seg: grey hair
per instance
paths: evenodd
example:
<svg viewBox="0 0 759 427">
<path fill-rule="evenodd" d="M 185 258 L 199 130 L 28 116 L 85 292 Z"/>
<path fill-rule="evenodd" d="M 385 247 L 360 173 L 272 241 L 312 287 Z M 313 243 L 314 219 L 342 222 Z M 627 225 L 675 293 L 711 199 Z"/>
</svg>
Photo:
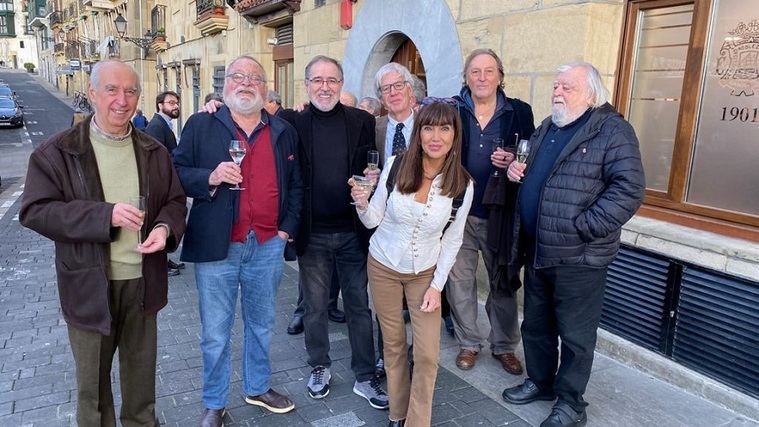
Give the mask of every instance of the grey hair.
<svg viewBox="0 0 759 427">
<path fill-rule="evenodd" d="M 591 105 L 592 108 L 597 108 L 609 102 L 610 97 L 610 93 L 604 84 L 599 71 L 590 63 L 581 61 L 564 64 L 558 67 L 558 72 L 561 73 L 577 68 L 583 68 L 586 72 L 587 79 L 588 93 L 592 100 Z"/>
<path fill-rule="evenodd" d="M 258 65 L 261 69 L 263 74 L 262 76 L 264 80 L 264 84 L 267 80 L 266 71 L 262 64 L 257 60 L 253 57 L 249 55 L 241 55 L 232 60 L 227 67 L 227 70 L 229 70 L 239 61 L 245 60 L 249 60 L 253 62 Z"/>
<path fill-rule="evenodd" d="M 408 69 L 404 66 L 400 64 L 394 62 L 390 62 L 390 63 L 383 65 L 377 72 L 375 76 L 375 91 L 378 98 L 382 98 L 382 94 L 380 89 L 381 83 L 382 78 L 387 74 L 391 72 L 396 72 L 400 74 L 403 80 L 411 84 L 413 84 L 412 75 Z"/>
<path fill-rule="evenodd" d="M 267 101 L 271 101 L 276 103 L 276 104 L 281 106 L 282 102 L 281 97 L 277 92 L 273 90 L 269 90 L 267 93 Z"/>
<path fill-rule="evenodd" d="M 414 97 L 416 98 L 416 104 L 420 104 L 422 100 L 426 97 L 427 92 L 425 83 L 417 76 L 412 74 L 411 83 Z"/>
<path fill-rule="evenodd" d="M 379 113 L 381 109 L 381 104 L 379 100 L 373 97 L 363 97 L 357 105 L 359 105 L 364 102 L 367 102 L 368 106 L 372 111 L 370 113 L 373 115 L 377 116 Z"/>
<path fill-rule="evenodd" d="M 136 71 L 131 65 L 118 60 L 107 60 L 103 61 L 99 61 L 92 66 L 90 78 L 90 86 L 96 89 L 99 87 L 102 70 L 103 67 L 107 65 L 116 63 L 121 64 L 127 66 L 134 75 L 136 83 L 136 87 L 138 94 L 141 94 L 142 87 L 141 89 L 140 77 Z"/>
<path fill-rule="evenodd" d="M 344 76 L 342 67 L 339 61 L 333 58 L 323 55 L 317 55 L 309 61 L 305 68 L 305 80 L 310 80 L 310 75 L 311 69 L 314 64 L 321 62 L 325 62 L 330 63 L 336 66 L 338 70 L 340 75 L 340 79 L 342 80 Z"/>
</svg>

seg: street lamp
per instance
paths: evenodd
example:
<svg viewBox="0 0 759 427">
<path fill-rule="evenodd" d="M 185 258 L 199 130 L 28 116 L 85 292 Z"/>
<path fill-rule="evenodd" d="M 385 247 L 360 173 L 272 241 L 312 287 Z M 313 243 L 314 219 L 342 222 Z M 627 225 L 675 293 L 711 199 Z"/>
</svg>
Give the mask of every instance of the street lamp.
<svg viewBox="0 0 759 427">
<path fill-rule="evenodd" d="M 142 55 L 143 59 L 147 56 L 147 52 L 152 40 L 151 38 L 134 37 L 130 37 L 125 35 L 127 30 L 127 20 L 119 13 L 114 21 L 114 24 L 119 38 L 130 42 L 136 45 L 142 49 Z"/>
</svg>

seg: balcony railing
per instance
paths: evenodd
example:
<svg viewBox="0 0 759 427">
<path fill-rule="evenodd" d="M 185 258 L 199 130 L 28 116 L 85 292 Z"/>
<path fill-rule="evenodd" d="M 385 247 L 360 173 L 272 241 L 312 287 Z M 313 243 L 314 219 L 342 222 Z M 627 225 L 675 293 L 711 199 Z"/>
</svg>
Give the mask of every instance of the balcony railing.
<svg viewBox="0 0 759 427">
<path fill-rule="evenodd" d="M 213 35 L 227 29 L 229 18 L 225 13 L 225 7 L 223 1 L 219 0 L 197 0 L 196 7 L 197 19 L 194 24 L 201 32 L 203 36 Z"/>
<path fill-rule="evenodd" d="M 54 44 L 54 53 L 57 54 L 63 54 L 65 51 L 65 44 L 61 42 Z"/>
</svg>

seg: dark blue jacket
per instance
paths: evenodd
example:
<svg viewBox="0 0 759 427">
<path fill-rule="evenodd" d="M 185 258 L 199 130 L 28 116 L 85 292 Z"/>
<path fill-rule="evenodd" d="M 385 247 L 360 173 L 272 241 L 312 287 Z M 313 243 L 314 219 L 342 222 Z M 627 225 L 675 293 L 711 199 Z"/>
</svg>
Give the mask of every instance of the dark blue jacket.
<svg viewBox="0 0 759 427">
<path fill-rule="evenodd" d="M 593 109 L 588 120 L 577 132 L 558 157 L 541 191 L 537 226 L 535 259 L 527 260 L 535 269 L 562 265 L 576 265 L 602 268 L 611 263 L 618 252 L 622 225 L 632 217 L 642 203 L 645 189 L 645 181 L 637 137 L 631 125 L 607 103 L 600 107 Z M 531 156 L 536 155 L 551 124 L 551 117 L 547 117 L 530 139 Z M 524 242 L 519 245 L 520 231 L 519 206 L 516 209 L 512 257 L 524 256 L 526 249 Z M 530 164 L 528 160 L 524 180 L 530 175 Z"/>
<path fill-rule="evenodd" d="M 144 130 L 145 132 L 153 137 L 166 147 L 170 154 L 176 149 L 177 145 L 175 136 L 173 131 L 169 125 L 163 117 L 156 112 L 153 117 Z"/>
<path fill-rule="evenodd" d="M 229 190 L 230 184 L 221 184 L 211 196 L 208 182 L 209 176 L 219 163 L 231 160 L 228 149 L 229 141 L 236 136 L 235 127 L 228 108 L 224 106 L 215 114 L 199 113 L 191 116 L 183 129 L 181 142 L 173 154 L 175 167 L 186 193 L 193 201 L 182 251 L 181 260 L 191 262 L 202 262 L 217 261 L 226 258 L 233 224 L 237 217 L 240 192 Z M 293 127 L 283 120 L 270 115 L 262 110 L 262 121 L 271 127 L 271 139 L 275 157 L 279 196 L 279 206 L 278 229 L 287 232 L 292 238 L 296 237 L 299 226 L 303 192 L 298 154 L 298 137 Z"/>
</svg>

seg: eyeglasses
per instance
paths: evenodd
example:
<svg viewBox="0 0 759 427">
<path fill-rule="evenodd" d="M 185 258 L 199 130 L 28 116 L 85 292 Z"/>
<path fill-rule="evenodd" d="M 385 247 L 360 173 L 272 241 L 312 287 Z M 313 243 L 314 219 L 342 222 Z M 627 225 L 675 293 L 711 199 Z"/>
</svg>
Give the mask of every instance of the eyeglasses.
<svg viewBox="0 0 759 427">
<path fill-rule="evenodd" d="M 173 101 L 166 101 L 162 102 L 162 104 L 166 104 L 174 106 L 175 105 L 179 105 L 179 101 L 175 101 L 171 100 Z"/>
<path fill-rule="evenodd" d="M 426 106 L 435 103 L 444 103 L 451 106 L 458 107 L 458 102 L 453 98 L 447 97 L 443 98 L 437 97 L 426 97 L 421 100 L 421 105 Z"/>
<path fill-rule="evenodd" d="M 225 76 L 238 84 L 241 84 L 247 80 L 250 84 L 257 85 L 261 85 L 266 83 L 266 80 L 259 76 L 255 75 L 250 75 L 239 73 L 232 73 Z"/>
<path fill-rule="evenodd" d="M 390 93 L 391 89 L 395 89 L 396 91 L 400 91 L 404 89 L 404 87 L 410 82 L 406 81 L 399 81 L 394 83 L 381 86 L 380 87 L 380 91 L 382 94 L 386 94 Z"/>
<path fill-rule="evenodd" d="M 311 85 L 317 87 L 321 87 L 325 83 L 330 87 L 334 88 L 343 81 L 342 79 L 330 78 L 325 79 L 320 77 L 315 77 L 307 80 Z"/>
</svg>

